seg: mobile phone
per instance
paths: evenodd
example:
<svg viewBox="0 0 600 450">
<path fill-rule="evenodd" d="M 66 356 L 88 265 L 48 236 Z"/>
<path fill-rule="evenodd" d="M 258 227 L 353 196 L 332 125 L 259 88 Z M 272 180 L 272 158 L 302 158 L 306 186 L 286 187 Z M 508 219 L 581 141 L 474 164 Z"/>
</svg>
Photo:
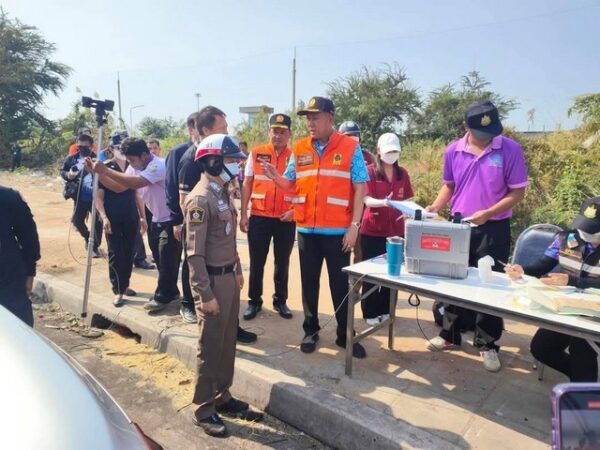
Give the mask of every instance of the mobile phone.
<svg viewBox="0 0 600 450">
<path fill-rule="evenodd" d="M 555 386 L 552 392 L 552 408 L 553 412 L 552 423 L 552 449 L 560 450 L 573 449 L 596 449 L 600 450 L 600 383 L 564 383 Z"/>
</svg>

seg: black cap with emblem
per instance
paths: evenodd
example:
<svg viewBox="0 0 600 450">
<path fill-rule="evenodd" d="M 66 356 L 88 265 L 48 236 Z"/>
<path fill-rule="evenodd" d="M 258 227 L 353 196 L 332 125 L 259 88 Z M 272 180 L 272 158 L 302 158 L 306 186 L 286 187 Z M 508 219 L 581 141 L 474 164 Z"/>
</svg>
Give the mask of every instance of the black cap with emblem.
<svg viewBox="0 0 600 450">
<path fill-rule="evenodd" d="M 595 234 L 600 232 L 600 197 L 593 197 L 584 201 L 581 206 L 578 214 L 575 218 L 571 228 L 578 229 L 590 234 Z"/>
<path fill-rule="evenodd" d="M 291 129 L 291 119 L 288 115 L 284 114 L 276 113 L 278 114 L 272 114 L 269 119 L 269 128 L 282 128 Z"/>
<path fill-rule="evenodd" d="M 494 104 L 488 100 L 481 100 L 471 104 L 468 108 L 465 114 L 465 122 L 476 139 L 481 140 L 489 140 L 501 134 L 503 130 L 498 111 Z"/>
<path fill-rule="evenodd" d="M 335 106 L 332 100 L 324 97 L 320 97 L 312 97 L 304 109 L 297 112 L 298 116 L 306 115 L 310 113 L 314 113 L 323 112 L 334 114 L 335 110 Z"/>
</svg>

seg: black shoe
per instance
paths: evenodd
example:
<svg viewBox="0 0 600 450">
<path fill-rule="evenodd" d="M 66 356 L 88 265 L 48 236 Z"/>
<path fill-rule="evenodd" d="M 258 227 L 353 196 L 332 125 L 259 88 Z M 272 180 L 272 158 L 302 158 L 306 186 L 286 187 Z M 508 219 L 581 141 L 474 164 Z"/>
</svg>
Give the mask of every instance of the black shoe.
<svg viewBox="0 0 600 450">
<path fill-rule="evenodd" d="M 244 320 L 250 320 L 256 317 L 257 313 L 263 308 L 260 304 L 250 303 L 249 304 L 245 311 L 243 316 Z"/>
<path fill-rule="evenodd" d="M 281 317 L 285 319 L 291 319 L 293 316 L 291 311 L 286 304 L 287 303 L 281 302 L 277 302 L 279 303 L 274 303 L 273 306 L 274 310 L 278 312 Z"/>
<path fill-rule="evenodd" d="M 197 323 L 198 319 L 197 318 L 196 311 L 186 306 L 181 306 L 180 310 L 180 314 L 184 323 L 192 324 Z"/>
<path fill-rule="evenodd" d="M 360 343 L 354 343 L 353 346 L 353 357 L 360 359 L 366 358 L 367 354 L 366 355 L 366 351 L 364 348 Z M 345 349 L 346 347 L 346 338 L 342 339 L 338 337 L 335 342 L 337 346 Z"/>
<path fill-rule="evenodd" d="M 154 264 L 148 263 L 145 259 L 134 263 L 135 267 L 138 268 L 147 270 L 151 270 L 156 268 L 156 266 Z"/>
<path fill-rule="evenodd" d="M 248 404 L 235 398 L 231 398 L 228 402 L 216 407 L 216 409 L 219 413 L 228 417 L 241 419 L 247 421 L 255 422 L 259 422 L 263 420 L 263 414 L 259 412 L 250 409 Z"/>
<path fill-rule="evenodd" d="M 320 335 L 316 334 L 314 335 L 305 335 L 302 342 L 300 346 L 300 350 L 304 353 L 311 353 L 315 351 L 316 349 L 316 344 L 319 340 L 319 336 Z"/>
<path fill-rule="evenodd" d="M 101 258 L 102 256 L 102 255 L 99 250 L 100 249 L 93 249 L 92 257 L 96 259 L 97 258 Z"/>
<path fill-rule="evenodd" d="M 214 437 L 224 437 L 227 433 L 227 428 L 223 422 L 217 414 L 213 414 L 213 415 L 201 420 L 197 419 L 195 415 L 192 420 L 195 425 L 200 427 L 208 435 Z"/>
<path fill-rule="evenodd" d="M 114 300 L 113 301 L 113 306 L 117 307 L 121 307 L 125 304 L 125 300 L 121 297 L 123 296 L 116 296 Z"/>
<path fill-rule="evenodd" d="M 257 340 L 257 336 L 255 333 L 249 332 L 243 329 L 238 325 L 237 332 L 237 341 L 241 343 L 247 344 L 256 342 Z"/>
<path fill-rule="evenodd" d="M 136 291 L 128 287 L 129 288 L 126 288 L 124 295 L 128 296 L 133 297 L 137 295 Z"/>
</svg>

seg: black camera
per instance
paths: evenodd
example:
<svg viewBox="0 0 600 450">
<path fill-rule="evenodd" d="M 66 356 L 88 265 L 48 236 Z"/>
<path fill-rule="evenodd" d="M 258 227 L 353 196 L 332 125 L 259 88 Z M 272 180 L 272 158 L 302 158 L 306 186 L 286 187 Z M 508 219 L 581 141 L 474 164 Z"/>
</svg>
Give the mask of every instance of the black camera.
<svg viewBox="0 0 600 450">
<path fill-rule="evenodd" d="M 93 108 L 100 109 L 106 111 L 113 111 L 114 105 L 114 101 L 110 100 L 104 100 L 104 101 L 93 99 L 90 97 L 82 96 L 82 106 L 88 108 Z"/>
</svg>

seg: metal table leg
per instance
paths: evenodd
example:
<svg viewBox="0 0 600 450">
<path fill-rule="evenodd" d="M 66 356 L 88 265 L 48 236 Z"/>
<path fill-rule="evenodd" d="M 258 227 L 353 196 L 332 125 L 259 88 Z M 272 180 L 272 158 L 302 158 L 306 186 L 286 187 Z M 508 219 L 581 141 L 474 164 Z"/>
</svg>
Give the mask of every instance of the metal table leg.
<svg viewBox="0 0 600 450">
<path fill-rule="evenodd" d="M 347 304 L 347 325 L 346 348 L 346 359 L 345 372 L 347 376 L 352 376 L 353 348 L 354 338 L 353 334 L 354 326 L 353 328 L 354 318 L 354 307 L 357 301 L 360 297 L 355 288 L 355 283 L 357 279 L 355 276 L 349 275 L 349 288 Z"/>
<path fill-rule="evenodd" d="M 394 350 L 393 346 L 394 340 L 394 327 L 396 310 L 398 291 L 391 289 L 390 292 L 390 317 L 388 333 L 388 347 L 390 350 Z"/>
</svg>

